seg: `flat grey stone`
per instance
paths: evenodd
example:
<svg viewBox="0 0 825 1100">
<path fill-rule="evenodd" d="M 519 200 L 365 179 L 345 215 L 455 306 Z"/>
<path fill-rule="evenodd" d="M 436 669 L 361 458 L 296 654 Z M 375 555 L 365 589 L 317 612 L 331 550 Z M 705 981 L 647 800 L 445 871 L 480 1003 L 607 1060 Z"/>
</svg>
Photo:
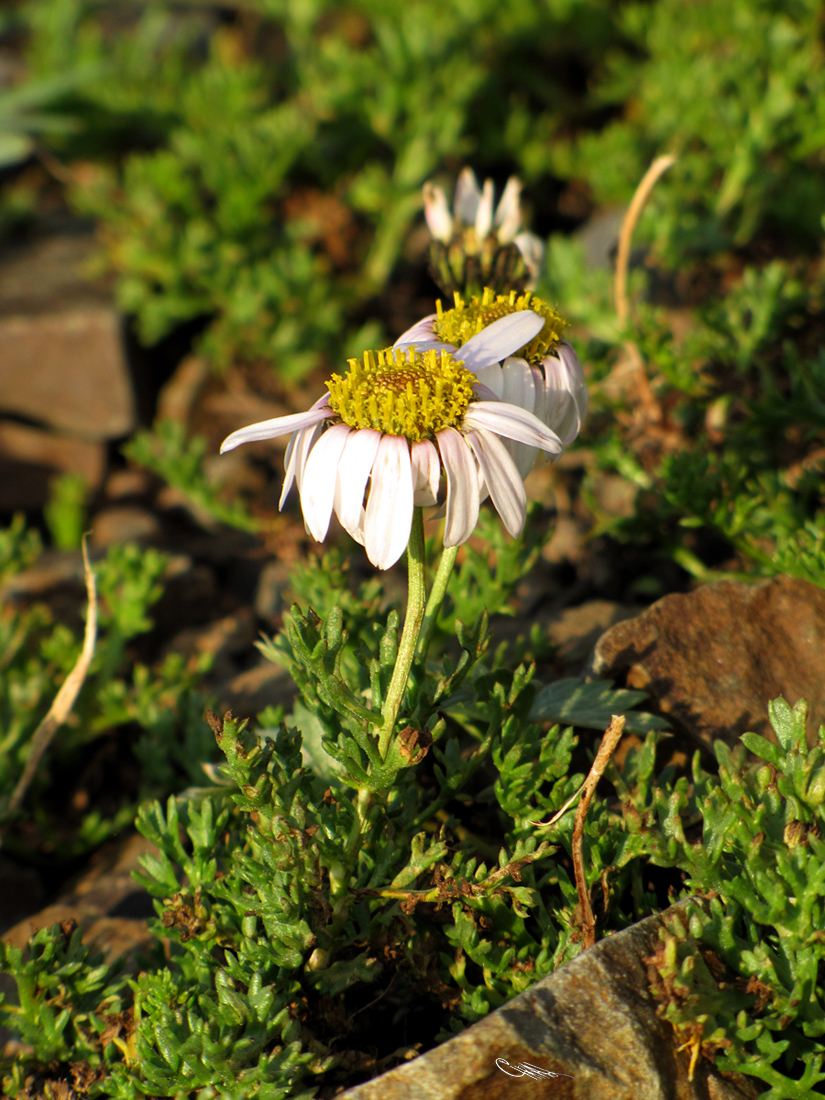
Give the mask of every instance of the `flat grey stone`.
<svg viewBox="0 0 825 1100">
<path fill-rule="evenodd" d="M 645 958 L 655 950 L 662 919 L 658 914 L 604 940 L 464 1032 L 425 1055 L 342 1094 L 340 1100 L 541 1100 L 753 1100 L 761 1091 L 748 1078 L 719 1074 L 707 1060 L 699 1058 L 692 1083 L 688 1080 L 689 1052 L 679 1050 L 673 1027 L 656 1016 L 657 1003 L 649 991 Z M 514 1068 L 523 1062 L 556 1076 L 534 1079 L 529 1076 L 513 1077 L 496 1060 Z"/>
</svg>

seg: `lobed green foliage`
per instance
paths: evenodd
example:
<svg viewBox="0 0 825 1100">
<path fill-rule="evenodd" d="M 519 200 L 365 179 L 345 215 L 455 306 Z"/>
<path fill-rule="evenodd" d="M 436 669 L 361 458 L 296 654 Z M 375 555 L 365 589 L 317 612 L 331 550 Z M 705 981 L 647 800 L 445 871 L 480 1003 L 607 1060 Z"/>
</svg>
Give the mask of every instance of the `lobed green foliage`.
<svg viewBox="0 0 825 1100">
<path fill-rule="evenodd" d="M 76 663 L 82 645 L 83 625 L 60 621 L 46 604 L 15 595 L 14 579 L 25 568 L 34 564 L 41 550 L 36 532 L 27 529 L 19 516 L 0 536 L 0 573 L 6 585 L 0 619 L 0 824 L 7 833 L 4 844 L 31 856 L 30 844 L 48 845 L 65 855 L 89 850 L 134 820 L 135 799 L 170 790 L 201 777 L 200 762 L 209 759 L 210 741 L 200 719 L 206 697 L 199 688 L 210 659 L 191 665 L 173 653 L 153 667 L 135 660 L 130 648 L 134 640 L 154 626 L 150 611 L 161 596 L 169 558 L 157 551 L 131 545 L 113 546 L 94 568 L 97 576 L 99 631 L 94 659 L 69 721 L 62 726 L 27 796 L 29 817 L 38 823 L 35 831 L 27 840 L 11 831 L 8 802 L 22 774 L 33 733 L 45 716 L 60 685 Z M 139 786 L 131 800 L 119 793 L 104 809 L 94 805 L 68 829 L 61 821 L 62 799 L 55 798 L 54 781 L 61 770 L 73 769 L 106 737 L 113 738 L 121 728 L 135 731 L 131 751 L 141 763 Z"/>
<path fill-rule="evenodd" d="M 634 800 L 640 826 L 657 838 L 651 854 L 657 864 L 682 868 L 686 875 L 686 888 L 708 900 L 689 903 L 684 919 L 663 930 L 661 947 L 656 959 L 662 1013 L 698 1053 L 716 1054 L 718 1068 L 749 1074 L 768 1086 L 763 1100 L 803 1100 L 825 1081 L 825 1018 L 821 980 L 825 951 L 822 908 L 825 895 L 825 729 L 820 728 L 815 746 L 808 750 L 804 699 L 792 709 L 781 697 L 768 707 L 777 743 L 752 733 L 743 735 L 742 744 L 765 763 L 753 768 L 744 767 L 744 751 L 733 752 L 717 741 L 718 778 L 705 773 L 695 759 L 692 783 L 681 778 L 670 791 L 651 790 L 649 800 Z"/>
</svg>

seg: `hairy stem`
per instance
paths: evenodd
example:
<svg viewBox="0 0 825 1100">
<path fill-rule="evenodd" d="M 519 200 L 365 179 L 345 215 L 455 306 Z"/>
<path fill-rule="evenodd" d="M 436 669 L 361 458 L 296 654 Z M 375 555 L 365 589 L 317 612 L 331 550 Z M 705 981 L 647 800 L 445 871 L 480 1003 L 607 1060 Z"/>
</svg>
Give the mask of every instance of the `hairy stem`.
<svg viewBox="0 0 825 1100">
<path fill-rule="evenodd" d="M 379 751 L 382 759 L 386 759 L 393 730 L 406 687 L 410 671 L 415 655 L 424 616 L 426 590 L 425 573 L 425 546 L 422 508 L 416 507 L 414 511 L 411 533 L 407 551 L 408 563 L 408 597 L 405 621 L 394 669 L 387 691 L 382 712 L 383 724 L 379 738 Z"/>
<path fill-rule="evenodd" d="M 458 550 L 458 546 L 445 548 L 442 554 L 424 614 L 424 618 L 418 645 L 419 656 L 421 660 L 425 659 L 435 625 L 455 562 Z"/>
</svg>

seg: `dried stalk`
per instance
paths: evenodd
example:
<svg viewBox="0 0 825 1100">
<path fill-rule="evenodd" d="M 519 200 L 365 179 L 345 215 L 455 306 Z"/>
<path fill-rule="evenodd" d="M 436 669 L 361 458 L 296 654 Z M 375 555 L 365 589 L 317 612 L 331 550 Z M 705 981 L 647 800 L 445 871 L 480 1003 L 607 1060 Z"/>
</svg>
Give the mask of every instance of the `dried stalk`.
<svg viewBox="0 0 825 1100">
<path fill-rule="evenodd" d="M 639 184 L 623 220 L 619 236 L 614 290 L 616 314 L 621 326 L 625 325 L 629 316 L 629 303 L 627 289 L 628 269 L 632 237 L 641 215 L 657 182 L 664 172 L 675 163 L 676 157 L 672 155 L 664 155 L 655 159 Z"/>
<path fill-rule="evenodd" d="M 572 840 L 572 857 L 579 904 L 582 914 L 582 949 L 585 950 L 595 944 L 595 922 L 586 881 L 583 854 L 584 824 L 588 808 L 594 792 L 623 733 L 625 722 L 624 716 L 613 715 L 601 743 L 593 764 L 582 788 L 583 796 L 576 812 Z"/>
<path fill-rule="evenodd" d="M 672 154 L 656 158 L 640 182 L 624 217 L 619 236 L 615 278 L 614 295 L 615 308 L 620 327 L 624 329 L 629 318 L 630 308 L 628 293 L 628 270 L 632 237 L 641 215 L 659 178 L 677 160 Z M 650 386 L 640 352 L 635 342 L 627 340 L 624 345 L 628 357 L 625 361 L 628 372 L 635 375 L 641 403 L 649 420 L 658 421 L 662 419 L 662 412 Z M 614 372 L 614 376 L 624 373 L 620 368 Z"/>
<path fill-rule="evenodd" d="M 88 598 L 88 608 L 83 647 L 76 663 L 58 692 L 47 714 L 33 734 L 29 755 L 22 775 L 10 799 L 8 810 L 10 816 L 18 811 L 35 774 L 40 761 L 57 730 L 69 715 L 87 675 L 95 649 L 97 630 L 97 607 L 96 578 L 89 562 L 85 534 L 82 543 L 85 582 Z"/>
</svg>

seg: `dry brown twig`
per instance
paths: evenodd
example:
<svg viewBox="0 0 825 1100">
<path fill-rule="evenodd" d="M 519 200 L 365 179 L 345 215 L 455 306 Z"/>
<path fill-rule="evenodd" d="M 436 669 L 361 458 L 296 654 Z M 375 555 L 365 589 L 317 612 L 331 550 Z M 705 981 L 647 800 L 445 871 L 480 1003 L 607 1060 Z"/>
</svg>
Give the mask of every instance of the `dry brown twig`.
<svg viewBox="0 0 825 1100">
<path fill-rule="evenodd" d="M 22 775 L 11 797 L 7 812 L 11 815 L 18 811 L 43 755 L 57 730 L 68 717 L 84 682 L 95 650 L 97 631 L 97 605 L 96 578 L 89 561 L 85 534 L 82 543 L 84 574 L 88 598 L 88 608 L 83 647 L 77 661 L 59 690 L 48 712 L 33 734 L 28 758 Z"/>
<path fill-rule="evenodd" d="M 657 182 L 664 172 L 677 161 L 674 155 L 665 155 L 656 158 L 640 182 L 624 217 L 619 235 L 614 288 L 614 302 L 619 325 L 624 328 L 630 316 L 630 306 L 628 294 L 628 272 L 632 237 L 639 220 Z M 640 352 L 634 341 L 626 340 L 625 347 L 627 358 L 614 372 L 614 378 L 625 372 L 633 374 L 639 390 L 639 396 L 649 420 L 659 421 L 662 417 L 661 409 L 651 389 Z"/>
<path fill-rule="evenodd" d="M 577 890 L 582 916 L 582 937 L 583 951 L 595 943 L 595 921 L 586 882 L 583 855 L 584 824 L 588 808 L 597 785 L 603 774 L 624 731 L 625 717 L 620 715 L 612 715 L 610 723 L 602 739 L 595 759 L 583 784 L 556 814 L 548 822 L 529 822 L 538 827 L 549 827 L 555 824 L 581 794 L 582 799 L 576 811 L 572 841 L 572 857 Z"/>
</svg>

